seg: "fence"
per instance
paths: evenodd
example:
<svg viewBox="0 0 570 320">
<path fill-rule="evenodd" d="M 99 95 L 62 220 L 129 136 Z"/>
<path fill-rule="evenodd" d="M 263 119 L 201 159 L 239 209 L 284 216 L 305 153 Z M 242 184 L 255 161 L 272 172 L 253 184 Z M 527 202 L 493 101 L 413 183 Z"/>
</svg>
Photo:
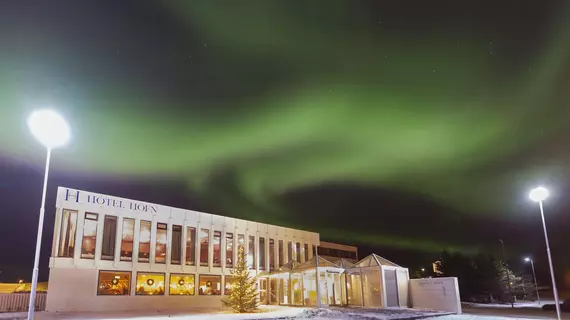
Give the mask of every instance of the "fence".
<svg viewBox="0 0 570 320">
<path fill-rule="evenodd" d="M 8 293 L 4 294 L 0 294 L 0 312 L 26 312 L 28 309 L 29 301 L 30 297 L 30 293 Z M 44 311 L 46 306 L 46 301 L 47 293 L 43 292 L 38 292 L 36 296 L 35 305 L 35 309 L 38 311 Z"/>
</svg>

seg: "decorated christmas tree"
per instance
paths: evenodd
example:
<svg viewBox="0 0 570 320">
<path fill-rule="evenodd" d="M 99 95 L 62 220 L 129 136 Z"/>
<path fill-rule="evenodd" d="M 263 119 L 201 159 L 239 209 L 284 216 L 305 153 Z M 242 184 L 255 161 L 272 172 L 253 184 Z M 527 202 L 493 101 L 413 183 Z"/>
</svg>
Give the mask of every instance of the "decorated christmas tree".
<svg viewBox="0 0 570 320">
<path fill-rule="evenodd" d="M 234 269 L 231 269 L 231 274 L 233 278 L 230 289 L 230 293 L 227 299 L 223 301 L 225 305 L 230 307 L 237 313 L 251 312 L 257 309 L 258 307 L 256 280 L 249 273 L 246 266 L 245 255 L 243 246 L 239 245 L 238 248 L 238 255 L 237 262 Z"/>
</svg>

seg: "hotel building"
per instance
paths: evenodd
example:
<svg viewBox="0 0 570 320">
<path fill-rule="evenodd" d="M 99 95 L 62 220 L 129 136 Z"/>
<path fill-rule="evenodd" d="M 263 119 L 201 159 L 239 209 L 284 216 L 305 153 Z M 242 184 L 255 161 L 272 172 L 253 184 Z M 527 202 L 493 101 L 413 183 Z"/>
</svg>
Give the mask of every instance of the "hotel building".
<svg viewBox="0 0 570 320">
<path fill-rule="evenodd" d="M 257 278 L 260 304 L 315 305 L 319 300 L 324 305 L 340 305 L 353 304 L 379 306 L 407 306 L 408 270 L 375 255 L 367 257 L 356 264 L 357 248 L 327 243 L 315 257 L 316 248 L 321 244 L 318 233 L 282 227 L 149 203 L 67 188 L 58 187 L 53 242 L 50 260 L 49 288 L 46 308 L 47 312 L 149 310 L 185 310 L 195 307 L 222 307 L 221 299 L 231 291 L 232 278 L 229 271 L 237 260 L 238 245 L 244 247 L 248 267 Z M 373 278 L 362 273 L 363 268 L 375 273 Z M 374 279 L 375 285 L 367 283 L 367 279 Z M 390 294 L 397 297 L 390 302 Z"/>
</svg>

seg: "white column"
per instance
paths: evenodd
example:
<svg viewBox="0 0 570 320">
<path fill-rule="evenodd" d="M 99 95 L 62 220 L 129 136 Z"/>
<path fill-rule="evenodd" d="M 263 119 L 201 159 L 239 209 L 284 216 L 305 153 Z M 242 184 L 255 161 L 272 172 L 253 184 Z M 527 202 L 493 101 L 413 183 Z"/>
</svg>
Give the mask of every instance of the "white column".
<svg viewBox="0 0 570 320">
<path fill-rule="evenodd" d="M 116 227 L 117 229 L 115 242 L 115 246 L 113 263 L 116 268 L 119 261 L 120 263 L 120 257 L 122 240 L 123 220 L 123 216 L 118 216 L 117 218 Z"/>
<path fill-rule="evenodd" d="M 101 259 L 102 247 L 103 236 L 105 215 L 103 214 L 98 214 L 97 219 L 97 227 L 96 238 L 95 255 L 94 259 L 95 265 L 99 265 L 98 264 Z"/>
<path fill-rule="evenodd" d="M 151 221 L 151 229 L 150 246 L 149 263 L 151 264 L 155 264 L 156 252 L 156 248 L 157 228 L 157 221 L 156 216 L 153 216 Z"/>
<path fill-rule="evenodd" d="M 169 266 L 170 268 L 171 261 L 172 241 L 173 226 L 172 222 L 172 218 L 169 218 L 167 226 L 167 236 L 166 255 L 166 264 L 167 270 Z"/>
<path fill-rule="evenodd" d="M 187 220 L 184 220 L 182 224 L 182 230 L 181 257 L 181 267 L 182 271 L 183 269 L 186 264 L 186 248 L 188 233 L 188 229 Z"/>
<path fill-rule="evenodd" d="M 135 219 L 134 231 L 133 240 L 133 248 L 132 257 L 133 269 L 137 270 L 139 252 L 140 236 L 140 228 L 141 220 L 139 219 Z"/>
</svg>

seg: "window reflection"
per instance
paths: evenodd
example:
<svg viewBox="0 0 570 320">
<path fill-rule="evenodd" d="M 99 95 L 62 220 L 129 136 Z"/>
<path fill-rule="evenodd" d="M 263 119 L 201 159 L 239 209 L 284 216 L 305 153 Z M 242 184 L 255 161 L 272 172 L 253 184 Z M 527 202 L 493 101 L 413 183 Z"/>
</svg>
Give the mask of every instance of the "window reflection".
<svg viewBox="0 0 570 320">
<path fill-rule="evenodd" d="M 254 269 L 255 253 L 255 237 L 253 236 L 249 236 L 248 246 L 247 261 L 247 268 L 250 269 Z"/>
<path fill-rule="evenodd" d="M 170 274 L 170 282 L 169 295 L 195 295 L 195 276 L 187 274 Z"/>
<path fill-rule="evenodd" d="M 266 268 L 265 266 L 266 262 L 265 255 L 266 257 L 265 248 L 266 250 L 265 242 L 265 238 L 261 237 L 259 239 L 259 270 L 265 270 Z"/>
<path fill-rule="evenodd" d="M 305 261 L 308 261 L 309 259 L 309 248 L 307 243 L 305 243 L 304 246 L 304 257 Z"/>
<path fill-rule="evenodd" d="M 270 239 L 269 242 L 269 267 L 272 272 L 275 268 L 275 267 L 274 260 L 275 262 L 274 256 L 275 252 L 274 254 L 275 248 L 274 239 Z"/>
<path fill-rule="evenodd" d="M 200 236 L 200 265 L 203 266 L 208 266 L 209 245 L 209 230 L 207 229 L 201 229 Z"/>
<path fill-rule="evenodd" d="M 182 247 L 182 226 L 178 225 L 173 225 L 172 234 L 172 240 L 171 259 L 171 263 L 174 264 L 181 264 L 181 260 L 182 250 L 181 245 Z"/>
<path fill-rule="evenodd" d="M 95 256 L 95 252 L 97 229 L 97 223 L 98 215 L 95 213 L 85 213 L 85 216 L 83 230 L 83 234 L 81 252 L 81 258 L 89 259 L 93 259 Z"/>
<path fill-rule="evenodd" d="M 140 223 L 139 248 L 138 259 L 139 262 L 149 262 L 150 248 L 151 226 L 151 222 L 142 220 Z"/>
<path fill-rule="evenodd" d="M 199 278 L 199 295 L 220 295 L 221 293 L 221 276 L 200 275 Z"/>
<path fill-rule="evenodd" d="M 216 267 L 220 267 L 221 265 L 221 254 L 220 250 L 221 244 L 221 232 L 219 231 L 214 231 L 213 238 L 213 266 Z"/>
<path fill-rule="evenodd" d="M 134 219 L 124 218 L 123 221 L 122 231 L 121 248 L 121 252 L 120 261 L 132 261 L 133 242 L 135 221 Z"/>
<path fill-rule="evenodd" d="M 294 256 L 295 254 L 295 259 L 293 260 L 297 260 L 295 261 L 300 262 L 301 258 L 301 247 L 300 243 L 296 243 L 295 251 Z"/>
<path fill-rule="evenodd" d="M 77 218 L 78 212 L 73 210 L 68 210 L 64 209 L 62 212 L 62 218 L 61 223 L 59 244 L 58 257 L 73 257 L 74 253 L 75 238 L 76 236 Z"/>
<path fill-rule="evenodd" d="M 97 294 L 100 295 L 130 295 L 130 286 L 131 272 L 105 271 L 100 271 L 99 276 Z"/>
<path fill-rule="evenodd" d="M 282 267 L 284 263 L 284 251 L 283 244 L 284 246 L 283 240 L 279 240 L 278 245 L 278 261 L 279 267 Z"/>
<path fill-rule="evenodd" d="M 157 226 L 157 232 L 155 256 L 155 263 L 165 263 L 166 261 L 167 245 L 167 224 L 163 223 L 158 223 Z"/>
<path fill-rule="evenodd" d="M 139 272 L 137 276 L 136 291 L 136 295 L 164 295 L 164 287 L 165 275 L 162 273 L 147 273 Z"/>
<path fill-rule="evenodd" d="M 231 233 L 226 233 L 226 262 L 225 266 L 228 268 L 232 268 L 233 266 L 233 234 Z"/>
<path fill-rule="evenodd" d="M 195 265 L 195 260 L 196 252 L 195 254 L 196 248 L 195 250 L 196 236 L 196 229 L 193 227 L 188 227 L 187 229 L 186 250 L 186 265 Z"/>
<path fill-rule="evenodd" d="M 237 280 L 237 277 L 231 276 L 225 276 L 224 279 L 225 280 L 224 287 L 224 295 L 230 295 L 232 291 L 232 285 L 236 285 L 235 284 Z"/>
<path fill-rule="evenodd" d="M 117 228 L 117 217 L 113 216 L 105 215 L 103 229 L 103 236 L 101 258 L 103 260 L 114 260 Z"/>
</svg>

